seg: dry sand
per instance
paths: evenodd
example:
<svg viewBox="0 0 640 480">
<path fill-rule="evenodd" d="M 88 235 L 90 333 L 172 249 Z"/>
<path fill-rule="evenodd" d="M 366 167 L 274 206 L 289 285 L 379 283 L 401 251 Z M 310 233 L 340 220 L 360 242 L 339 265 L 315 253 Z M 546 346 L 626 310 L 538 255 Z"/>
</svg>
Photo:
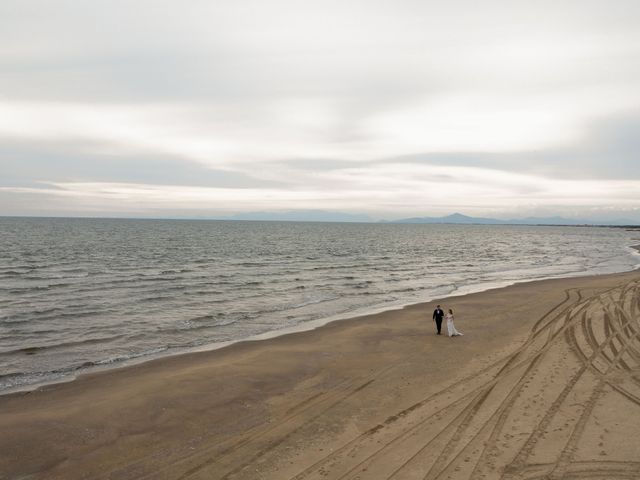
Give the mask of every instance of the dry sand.
<svg viewBox="0 0 640 480">
<path fill-rule="evenodd" d="M 625 274 L 535 282 L 439 301 L 456 312 L 456 325 L 464 337 L 435 336 L 431 313 L 436 302 L 331 324 L 311 332 L 298 333 L 258 342 L 238 344 L 221 350 L 162 359 L 127 368 L 84 376 L 73 382 L 0 398 L 0 479 L 385 479 L 530 479 L 539 478 L 640 479 L 640 272 Z"/>
</svg>

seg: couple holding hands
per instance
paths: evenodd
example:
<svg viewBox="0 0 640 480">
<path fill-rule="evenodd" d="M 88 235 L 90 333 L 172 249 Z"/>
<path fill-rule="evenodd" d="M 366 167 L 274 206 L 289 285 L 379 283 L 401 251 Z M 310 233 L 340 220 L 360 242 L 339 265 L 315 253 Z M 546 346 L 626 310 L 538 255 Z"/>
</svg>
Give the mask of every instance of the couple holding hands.
<svg viewBox="0 0 640 480">
<path fill-rule="evenodd" d="M 433 319 L 436 323 L 437 330 L 437 334 L 440 335 L 441 333 L 441 328 L 443 317 L 447 322 L 447 328 L 449 337 L 455 336 L 459 336 L 464 335 L 457 331 L 454 325 L 454 318 L 452 309 L 449 309 L 446 315 L 438 304 L 433 313 Z"/>
</svg>

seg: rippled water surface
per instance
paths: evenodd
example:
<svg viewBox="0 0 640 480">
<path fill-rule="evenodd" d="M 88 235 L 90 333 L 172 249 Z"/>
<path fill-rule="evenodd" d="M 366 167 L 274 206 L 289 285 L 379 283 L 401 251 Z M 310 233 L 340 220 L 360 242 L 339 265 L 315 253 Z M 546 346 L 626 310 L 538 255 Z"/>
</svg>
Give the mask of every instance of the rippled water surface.
<svg viewBox="0 0 640 480">
<path fill-rule="evenodd" d="M 0 390 L 62 378 L 96 365 L 116 365 L 127 359 L 175 352 L 212 343 L 233 341 L 315 320 L 417 302 L 452 294 L 525 280 L 590 273 L 604 273 L 634 269 L 639 259 L 628 246 L 638 242 L 632 233 L 622 229 L 562 227 L 421 225 L 82 219 L 0 218 Z"/>
</svg>

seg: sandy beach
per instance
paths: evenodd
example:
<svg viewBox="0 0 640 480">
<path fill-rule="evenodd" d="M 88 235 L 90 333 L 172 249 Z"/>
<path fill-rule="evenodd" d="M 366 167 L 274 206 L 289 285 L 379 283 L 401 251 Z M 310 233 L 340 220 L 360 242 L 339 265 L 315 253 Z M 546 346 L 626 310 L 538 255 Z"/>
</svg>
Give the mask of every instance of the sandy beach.
<svg viewBox="0 0 640 480">
<path fill-rule="evenodd" d="M 83 376 L 70 383 L 48 386 L 36 391 L 0 397 L 0 479 L 389 479 L 515 479 L 554 478 L 640 479 L 640 272 L 540 281 L 416 305 L 399 310 L 332 323 L 314 331 L 297 333 L 258 342 L 241 343 L 220 350 L 170 357 L 130 367 Z M 436 335 L 431 313 L 436 303 L 455 310 L 457 327 L 465 336 L 453 338 Z"/>
</svg>

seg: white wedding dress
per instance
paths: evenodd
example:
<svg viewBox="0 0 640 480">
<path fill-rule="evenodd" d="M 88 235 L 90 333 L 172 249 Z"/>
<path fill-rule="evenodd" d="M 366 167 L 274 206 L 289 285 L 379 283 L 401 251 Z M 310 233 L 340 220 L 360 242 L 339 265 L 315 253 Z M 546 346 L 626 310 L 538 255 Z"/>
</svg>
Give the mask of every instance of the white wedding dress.
<svg viewBox="0 0 640 480">
<path fill-rule="evenodd" d="M 463 334 L 456 330 L 455 326 L 454 325 L 454 317 L 452 314 L 446 313 L 445 318 L 447 322 L 447 328 L 449 337 L 456 336 L 462 336 Z"/>
</svg>

